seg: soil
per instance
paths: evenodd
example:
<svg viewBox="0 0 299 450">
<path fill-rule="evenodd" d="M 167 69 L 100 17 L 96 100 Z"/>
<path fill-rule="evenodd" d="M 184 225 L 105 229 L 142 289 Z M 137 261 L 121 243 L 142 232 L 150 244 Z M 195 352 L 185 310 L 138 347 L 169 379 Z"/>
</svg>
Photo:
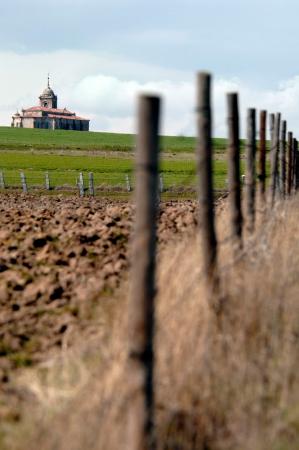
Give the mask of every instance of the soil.
<svg viewBox="0 0 299 450">
<path fill-rule="evenodd" d="M 81 339 L 95 331 L 95 312 L 98 305 L 111 301 L 116 291 L 129 274 L 129 245 L 133 222 L 134 208 L 132 203 L 123 201 L 72 197 L 1 194 L 0 199 L 0 386 L 3 395 L 9 395 L 11 377 L 20 368 L 37 364 L 49 358 L 52 352 L 60 351 L 67 337 L 69 346 L 75 336 Z M 158 239 L 161 247 L 197 225 L 196 201 L 183 200 L 161 203 L 158 224 Z M 0 395 L 0 418 L 3 400 Z"/>
</svg>

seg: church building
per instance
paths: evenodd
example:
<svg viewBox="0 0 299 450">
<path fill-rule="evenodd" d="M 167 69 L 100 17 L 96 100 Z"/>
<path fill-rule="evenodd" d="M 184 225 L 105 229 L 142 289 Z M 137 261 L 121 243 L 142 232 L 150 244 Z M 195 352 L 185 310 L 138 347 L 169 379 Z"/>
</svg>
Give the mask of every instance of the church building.
<svg viewBox="0 0 299 450">
<path fill-rule="evenodd" d="M 12 116 L 12 127 L 21 128 L 38 128 L 55 130 L 56 129 L 70 130 L 85 131 L 89 131 L 89 119 L 78 117 L 75 113 L 71 112 L 65 108 L 61 109 L 57 108 L 57 98 L 50 86 L 49 77 L 48 78 L 48 83 L 46 88 L 39 97 L 39 105 L 26 109 L 22 109 L 21 113 L 18 112 Z"/>
</svg>

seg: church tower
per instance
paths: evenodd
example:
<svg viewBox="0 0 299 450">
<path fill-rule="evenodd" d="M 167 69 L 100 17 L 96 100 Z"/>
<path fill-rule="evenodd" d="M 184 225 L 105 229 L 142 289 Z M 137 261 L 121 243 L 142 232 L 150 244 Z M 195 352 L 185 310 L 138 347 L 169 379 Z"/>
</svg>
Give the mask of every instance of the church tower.
<svg viewBox="0 0 299 450">
<path fill-rule="evenodd" d="M 42 107 L 54 109 L 57 109 L 57 97 L 54 93 L 52 89 L 51 90 L 50 85 L 49 74 L 48 76 L 48 80 L 47 87 L 42 93 L 39 97 L 40 102 L 40 106 Z"/>
</svg>

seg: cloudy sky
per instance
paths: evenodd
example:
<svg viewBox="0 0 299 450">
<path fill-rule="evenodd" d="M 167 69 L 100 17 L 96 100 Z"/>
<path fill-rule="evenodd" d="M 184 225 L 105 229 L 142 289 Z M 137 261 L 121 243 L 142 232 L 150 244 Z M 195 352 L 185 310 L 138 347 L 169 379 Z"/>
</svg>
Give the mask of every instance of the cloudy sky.
<svg viewBox="0 0 299 450">
<path fill-rule="evenodd" d="M 238 90 L 243 114 L 242 127 L 244 132 L 245 112 L 247 107 L 265 108 L 272 112 L 281 111 L 295 133 L 299 119 L 299 85 L 298 28 L 299 6 L 298 0 L 87 0 L 52 0 L 48 2 L 37 0 L 0 0 L 0 125 L 9 125 L 12 113 L 19 109 L 37 104 L 37 97 L 45 86 L 47 73 L 51 72 L 51 85 L 58 96 L 59 106 L 68 108 L 90 118 L 92 130 L 127 132 L 135 131 L 136 95 L 140 92 L 160 93 L 163 97 L 163 134 L 194 135 L 194 80 L 197 70 L 210 70 L 214 75 L 214 135 L 225 136 L 225 92 Z"/>
</svg>

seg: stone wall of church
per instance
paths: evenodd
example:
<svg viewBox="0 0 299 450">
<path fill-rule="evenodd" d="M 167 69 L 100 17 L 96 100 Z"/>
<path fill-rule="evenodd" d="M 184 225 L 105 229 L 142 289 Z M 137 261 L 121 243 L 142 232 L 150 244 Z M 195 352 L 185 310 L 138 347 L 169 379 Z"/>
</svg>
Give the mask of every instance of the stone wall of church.
<svg viewBox="0 0 299 450">
<path fill-rule="evenodd" d="M 12 127 L 21 128 L 23 126 L 22 123 L 22 118 L 20 117 L 13 117 L 12 123 L 11 125 Z"/>
<path fill-rule="evenodd" d="M 53 119 L 47 118 L 48 117 L 43 117 L 41 118 L 35 118 L 34 121 L 34 128 L 49 129 L 53 129 L 53 125 L 54 123 Z"/>
<path fill-rule="evenodd" d="M 89 121 L 85 120 L 79 120 L 56 118 L 49 118 L 44 116 L 39 118 L 26 117 L 18 118 L 13 120 L 12 125 L 14 127 L 45 129 L 59 129 L 64 130 L 85 131 L 89 131 Z"/>
<path fill-rule="evenodd" d="M 26 118 L 22 118 L 22 127 L 25 128 L 35 128 L 34 121 L 35 123 L 35 119 L 33 118 L 28 118 L 24 117 Z"/>
<path fill-rule="evenodd" d="M 89 123 L 88 121 L 80 120 L 64 119 L 60 118 L 59 119 L 55 119 L 55 129 L 71 130 L 80 131 L 89 131 Z"/>
<path fill-rule="evenodd" d="M 80 127 L 81 131 L 89 131 L 89 121 L 87 120 L 81 120 L 80 122 L 81 126 L 80 124 L 81 128 Z"/>
</svg>

